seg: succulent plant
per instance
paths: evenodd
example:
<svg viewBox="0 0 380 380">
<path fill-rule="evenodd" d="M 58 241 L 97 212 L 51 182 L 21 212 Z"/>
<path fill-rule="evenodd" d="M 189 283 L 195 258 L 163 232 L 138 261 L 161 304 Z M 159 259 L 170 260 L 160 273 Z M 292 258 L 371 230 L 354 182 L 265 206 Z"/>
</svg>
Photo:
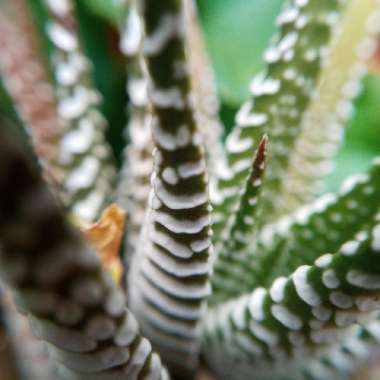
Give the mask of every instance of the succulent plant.
<svg viewBox="0 0 380 380">
<path fill-rule="evenodd" d="M 39 33 L 34 27 L 26 0 L 0 2 L 1 77 L 28 134 L 40 166 L 36 165 L 2 120 L 0 137 L 0 277 L 17 308 L 4 298 L 4 311 L 16 356 L 25 357 L 22 379 L 125 380 L 193 379 L 205 368 L 216 379 L 348 379 L 370 362 L 380 338 L 380 157 L 374 159 L 369 171 L 347 179 L 337 193 L 323 194 L 323 179 L 329 174 L 357 93 L 380 34 L 380 2 L 376 0 L 288 0 L 277 20 L 278 32 L 265 53 L 266 69 L 251 80 L 251 96 L 236 113 L 236 125 L 224 141 L 212 69 L 202 37 L 195 2 L 182 0 L 121 0 L 116 3 L 119 10 L 120 50 L 126 59 L 128 104 L 127 142 L 122 167 L 118 169 L 105 133 L 106 121 L 100 110 L 100 98 L 91 78 L 91 64 L 81 47 L 72 0 L 44 0 L 47 23 L 45 36 L 51 43 L 50 73 L 39 49 Z M 38 359 L 22 348 L 22 340 L 45 346 L 50 365 L 40 347 Z M 124 232 L 124 211 L 128 218 Z"/>
</svg>

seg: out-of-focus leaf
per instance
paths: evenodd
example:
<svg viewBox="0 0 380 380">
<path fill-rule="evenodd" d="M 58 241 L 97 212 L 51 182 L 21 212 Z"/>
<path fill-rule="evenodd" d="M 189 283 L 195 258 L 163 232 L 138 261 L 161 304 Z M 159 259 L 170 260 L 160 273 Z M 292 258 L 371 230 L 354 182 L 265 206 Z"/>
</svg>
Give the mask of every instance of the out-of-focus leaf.
<svg viewBox="0 0 380 380">
<path fill-rule="evenodd" d="M 263 68 L 262 54 L 275 31 L 275 18 L 279 14 L 283 0 L 253 0 L 249 1 L 245 0 L 203 0 L 198 1 L 207 44 L 215 69 L 219 87 L 222 98 L 230 104 L 240 104 L 248 95 L 248 84 L 253 75 Z"/>
</svg>

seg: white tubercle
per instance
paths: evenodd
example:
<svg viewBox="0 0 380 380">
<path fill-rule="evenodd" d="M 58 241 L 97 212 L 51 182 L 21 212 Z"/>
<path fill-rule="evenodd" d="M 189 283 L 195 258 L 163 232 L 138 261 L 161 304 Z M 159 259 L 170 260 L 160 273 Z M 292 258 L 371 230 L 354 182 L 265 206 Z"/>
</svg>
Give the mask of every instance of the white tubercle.
<svg viewBox="0 0 380 380">
<path fill-rule="evenodd" d="M 55 45 L 59 48 L 70 53 L 78 48 L 78 41 L 75 35 L 60 25 L 56 23 L 50 23 L 47 27 L 48 34 Z"/>
<path fill-rule="evenodd" d="M 374 251 L 379 252 L 380 252 L 380 224 L 379 224 L 375 226 L 372 232 L 372 240 L 371 247 Z"/>
<path fill-rule="evenodd" d="M 229 135 L 227 138 L 226 143 L 226 147 L 229 152 L 234 153 L 241 153 L 246 151 L 253 147 L 253 141 L 250 137 L 242 139 L 240 136 L 240 130 L 238 129 L 234 129 Z"/>
<path fill-rule="evenodd" d="M 164 248 L 174 256 L 181 258 L 189 258 L 193 256 L 193 252 L 188 246 L 178 242 L 168 234 L 160 231 L 152 227 L 150 234 L 150 239 L 156 244 Z"/>
<path fill-rule="evenodd" d="M 365 289 L 372 290 L 379 290 L 380 288 L 380 275 L 375 274 L 367 273 L 357 270 L 350 270 L 347 274 L 346 278 L 349 283 L 354 286 Z"/>
<path fill-rule="evenodd" d="M 61 143 L 61 148 L 65 154 L 66 151 L 70 154 L 82 154 L 89 150 L 90 147 L 94 140 L 95 127 L 92 122 L 88 119 L 81 119 L 79 123 L 79 127 L 70 131 L 63 136 Z"/>
<path fill-rule="evenodd" d="M 249 310 L 252 317 L 254 319 L 258 321 L 262 321 L 264 318 L 264 311 L 263 306 L 265 298 L 267 294 L 265 289 L 263 288 L 258 288 L 252 293 L 251 298 L 249 305 Z"/>
<path fill-rule="evenodd" d="M 271 310 L 273 317 L 286 327 L 292 330 L 298 331 L 302 328 L 303 324 L 302 320 L 288 309 L 287 307 L 280 305 L 272 305 Z"/>
<path fill-rule="evenodd" d="M 75 89 L 73 95 L 70 97 L 64 98 L 58 102 L 58 112 L 60 117 L 67 120 L 72 120 L 80 117 L 84 112 L 88 110 L 89 106 L 95 104 L 98 100 L 97 94 L 93 91 L 79 85 Z"/>
<path fill-rule="evenodd" d="M 250 330 L 259 340 L 263 342 L 267 345 L 271 347 L 271 346 L 275 346 L 278 342 L 278 336 L 273 332 L 259 323 L 254 321 L 250 321 L 249 326 Z"/>
<path fill-rule="evenodd" d="M 191 143 L 191 136 L 190 131 L 186 125 L 181 126 L 177 131 L 175 135 L 169 133 L 162 129 L 162 128 L 158 123 L 157 119 L 153 118 L 153 126 L 152 133 L 153 131 L 153 136 L 159 146 L 168 151 L 173 151 L 179 148 L 185 147 Z"/>
<path fill-rule="evenodd" d="M 333 291 L 330 295 L 330 301 L 336 306 L 343 309 L 348 309 L 352 307 L 354 303 L 354 302 L 353 298 L 349 295 L 346 294 L 339 291 Z"/>
<path fill-rule="evenodd" d="M 141 23 L 136 7 L 130 7 L 127 19 L 124 30 L 121 36 L 120 47 L 121 51 L 125 54 L 130 56 L 138 53 L 139 48 L 142 41 L 142 33 L 143 35 Z"/>
<path fill-rule="evenodd" d="M 176 170 L 172 167 L 166 167 L 162 172 L 162 177 L 165 182 L 171 185 L 175 185 L 178 183 L 179 179 L 177 175 Z"/>
<path fill-rule="evenodd" d="M 178 281 L 172 277 L 164 273 L 153 265 L 148 259 L 144 258 L 141 264 L 142 271 L 156 286 L 166 292 L 166 293 L 178 298 L 187 299 L 199 299 L 208 296 L 210 292 L 210 288 L 209 284 L 185 284 L 184 285 L 182 281 Z"/>
<path fill-rule="evenodd" d="M 161 52 L 172 38 L 178 37 L 182 36 L 183 29 L 181 25 L 182 21 L 177 15 L 173 15 L 167 14 L 161 18 L 160 23 L 157 28 L 153 33 L 146 36 L 144 43 L 144 51 L 148 56 L 152 56 L 156 55 Z"/>
<path fill-rule="evenodd" d="M 333 269 L 329 269 L 325 271 L 322 276 L 322 281 L 325 286 L 330 289 L 335 289 L 339 287 L 340 286 L 340 282 L 337 276 L 335 271 Z"/>
<path fill-rule="evenodd" d="M 151 100 L 154 106 L 158 108 L 174 108 L 179 110 L 183 110 L 186 104 L 182 94 L 179 88 L 174 87 L 167 89 L 158 89 L 156 88 L 152 90 L 151 95 Z"/>
<path fill-rule="evenodd" d="M 101 192 L 92 192 L 88 197 L 76 203 L 72 210 L 74 214 L 86 221 L 93 221 L 98 214 L 103 203 L 105 199 L 105 195 Z"/>
<path fill-rule="evenodd" d="M 311 306 L 319 306 L 322 302 L 319 295 L 308 282 L 308 278 L 307 277 L 311 267 L 305 265 L 298 268 L 294 273 L 292 277 L 297 293 L 302 300 Z"/>
<path fill-rule="evenodd" d="M 75 169 L 67 178 L 65 182 L 66 187 L 71 191 L 75 191 L 81 189 L 91 186 L 94 182 L 98 173 L 100 168 L 100 164 L 98 159 L 92 156 L 88 156 L 82 161 L 80 166 Z"/>
<path fill-rule="evenodd" d="M 285 277 L 278 277 L 274 282 L 271 288 L 270 289 L 270 295 L 273 301 L 278 303 L 282 302 L 282 301 L 284 297 L 285 287 L 287 283 L 287 278 Z"/>
<path fill-rule="evenodd" d="M 148 81 L 144 78 L 131 78 L 128 80 L 127 87 L 128 93 L 131 99 L 131 101 L 135 106 L 140 107 L 145 106 L 148 102 Z"/>
<path fill-rule="evenodd" d="M 177 277 L 187 277 L 199 275 L 207 275 L 210 269 L 208 261 L 195 261 L 195 260 L 183 262 L 174 258 L 170 255 L 164 253 L 160 248 L 150 245 L 150 247 L 146 249 L 146 254 L 149 259 L 159 267 L 165 271 L 165 272 L 170 273 Z"/>
<path fill-rule="evenodd" d="M 326 254 L 320 257 L 315 261 L 315 265 L 320 268 L 324 268 L 330 265 L 331 261 L 332 263 L 333 255 L 331 254 Z"/>
<path fill-rule="evenodd" d="M 191 162 L 180 164 L 177 169 L 179 176 L 183 179 L 185 179 L 193 177 L 201 174 L 205 172 L 205 164 L 203 160 L 199 161 L 193 162 Z"/>
<path fill-rule="evenodd" d="M 341 253 L 346 256 L 351 256 L 356 254 L 360 245 L 361 244 L 357 241 L 355 240 L 345 243 L 341 248 Z"/>
<path fill-rule="evenodd" d="M 186 209 L 191 209 L 200 206 L 204 204 L 208 201 L 208 194 L 205 192 L 197 193 L 189 195 L 180 195 L 174 194 L 167 190 L 165 186 L 160 179 L 156 178 L 154 182 L 154 187 L 156 195 L 161 201 L 164 205 L 171 209 L 177 210 Z"/>
<path fill-rule="evenodd" d="M 243 128 L 248 127 L 255 127 L 262 126 L 268 121 L 268 117 L 266 114 L 262 113 L 257 113 L 251 112 L 252 110 L 252 104 L 250 101 L 243 104 L 243 105 L 238 112 L 235 117 L 235 121 L 238 126 Z"/>
<path fill-rule="evenodd" d="M 47 5 L 53 13 L 61 17 L 65 16 L 66 15 L 71 11 L 72 7 L 72 3 L 68 0 L 45 0 L 45 1 Z"/>
<path fill-rule="evenodd" d="M 181 220 L 174 217 L 164 212 L 159 211 L 155 211 L 153 215 L 155 220 L 156 221 L 161 224 L 169 230 L 174 233 L 178 233 L 195 234 L 200 232 L 200 231 L 211 223 L 211 219 L 209 215 L 202 216 L 196 220 Z"/>
</svg>

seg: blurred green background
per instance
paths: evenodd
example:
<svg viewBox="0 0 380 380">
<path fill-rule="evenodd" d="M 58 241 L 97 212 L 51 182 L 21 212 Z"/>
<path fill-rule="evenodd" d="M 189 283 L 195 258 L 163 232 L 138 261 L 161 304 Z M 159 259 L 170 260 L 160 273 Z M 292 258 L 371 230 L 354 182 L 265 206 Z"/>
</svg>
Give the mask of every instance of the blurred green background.
<svg viewBox="0 0 380 380">
<path fill-rule="evenodd" d="M 211 59 L 215 70 L 221 102 L 221 116 L 228 132 L 233 125 L 234 115 L 239 106 L 248 96 L 248 84 L 253 75 L 263 68 L 262 54 L 275 31 L 275 21 L 284 0 L 198 0 L 202 24 Z M 77 0 L 78 18 L 84 47 L 94 65 L 94 79 L 103 96 L 103 111 L 110 124 L 108 134 L 116 155 L 120 160 L 120 153 L 124 144 L 122 133 L 126 120 L 125 63 L 118 51 L 118 40 L 117 27 L 121 16 L 115 0 Z M 337 158 L 337 166 L 335 172 L 327 180 L 329 190 L 336 190 L 343 179 L 349 174 L 364 170 L 375 155 L 380 153 L 380 77 L 374 70 L 364 79 L 362 92 L 355 103 L 355 112 L 352 119 L 347 125 L 345 142 Z M 45 16 L 40 0 L 30 0 L 41 32 L 44 28 Z M 5 105 L 14 119 L 9 100 L 2 90 L 1 101 Z M 44 39 L 44 47 L 49 53 L 49 43 Z"/>
</svg>

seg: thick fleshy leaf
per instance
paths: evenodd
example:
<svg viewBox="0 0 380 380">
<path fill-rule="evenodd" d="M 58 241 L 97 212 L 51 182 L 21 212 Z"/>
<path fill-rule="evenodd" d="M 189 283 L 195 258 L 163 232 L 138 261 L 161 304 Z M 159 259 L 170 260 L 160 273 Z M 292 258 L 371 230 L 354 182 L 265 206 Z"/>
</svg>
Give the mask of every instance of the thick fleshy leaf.
<svg viewBox="0 0 380 380">
<path fill-rule="evenodd" d="M 337 194 L 326 194 L 311 204 L 302 208 L 295 213 L 267 226 L 261 231 L 257 242 L 250 247 L 250 251 L 246 255 L 235 260 L 233 253 L 228 257 L 232 264 L 227 263 L 222 267 L 224 276 L 213 280 L 219 282 L 226 293 L 225 297 L 240 295 L 258 285 L 267 285 L 277 276 L 288 275 L 300 265 L 312 263 L 322 252 L 335 252 L 344 241 L 349 239 L 372 218 L 380 201 L 380 162 L 376 158 L 369 173 L 355 176 L 347 179 Z"/>
<path fill-rule="evenodd" d="M 128 140 L 128 144 L 124 152 L 123 166 L 119 174 L 119 179 L 117 199 L 118 203 L 127 210 L 129 217 L 127 221 L 126 247 L 124 258 L 128 268 L 136 250 L 141 229 L 144 223 L 150 189 L 150 179 L 153 169 L 153 143 L 151 133 L 151 125 L 152 115 L 148 95 L 148 81 L 144 72 L 143 62 L 141 58 L 142 30 L 143 26 L 137 12 L 135 1 L 129 1 L 124 10 L 124 23 L 120 25 L 121 35 L 120 48 L 127 61 L 127 92 L 129 99 L 129 119 L 126 129 Z"/>
<path fill-rule="evenodd" d="M 147 335 L 170 368 L 182 377 L 192 373 L 197 369 L 200 332 L 199 323 L 210 288 L 208 280 L 210 269 L 209 257 L 211 248 L 210 229 L 211 218 L 207 187 L 206 164 L 203 156 L 202 137 L 198 131 L 191 102 L 189 70 L 185 55 L 184 23 L 182 2 L 178 0 L 146 0 L 141 3 L 146 35 L 144 43 L 144 52 L 151 80 L 149 96 L 153 107 L 152 133 L 155 150 L 155 160 L 149 209 L 137 253 L 133 261 L 129 284 L 132 309 L 141 322 L 142 331 Z"/>
<path fill-rule="evenodd" d="M 339 341 L 346 330 L 368 315 L 369 311 L 379 310 L 378 293 L 380 285 L 380 213 L 369 222 L 370 226 L 359 232 L 352 240 L 346 241 L 336 253 L 322 255 L 311 265 L 301 265 L 289 277 L 279 277 L 267 287 L 258 287 L 251 293 L 224 304 L 209 312 L 205 325 L 205 355 L 212 358 L 214 352 L 217 359 L 220 352 L 228 353 L 235 359 L 239 357 L 244 361 L 249 360 L 250 365 L 257 364 L 257 373 L 260 374 L 260 361 L 262 372 L 268 372 L 275 377 L 275 371 L 270 364 L 271 360 L 287 359 L 289 367 L 298 369 L 297 358 L 311 358 L 316 348 Z M 214 368 L 223 374 L 223 368 Z"/>
<path fill-rule="evenodd" d="M 244 259 L 247 253 L 247 249 L 250 245 L 251 240 L 255 233 L 259 216 L 257 213 L 263 176 L 265 170 L 268 138 L 264 136 L 261 141 L 253 160 L 252 168 L 241 195 L 241 199 L 236 211 L 230 217 L 222 237 L 222 241 L 215 245 L 215 253 L 217 257 L 214 267 L 213 279 L 217 280 L 213 284 L 213 293 L 211 298 L 213 302 L 218 302 L 218 287 L 223 292 L 224 288 L 223 281 L 229 274 L 225 272 L 225 268 L 231 266 L 232 262 L 240 259 Z M 233 261 L 230 260 L 233 255 Z"/>
<path fill-rule="evenodd" d="M 0 200 L 0 249 L 1 279 L 10 287 L 14 299 L 19 309 L 28 315 L 33 333 L 46 343 L 50 358 L 57 368 L 61 379 L 125 379 L 137 377 L 143 373 L 147 378 L 168 379 L 166 371 L 162 367 L 159 357 L 154 353 L 148 340 L 140 335 L 138 324 L 132 314 L 126 307 L 125 296 L 121 288 L 117 287 L 108 273 L 103 270 L 95 253 L 85 245 L 78 235 L 67 222 L 49 192 L 30 166 L 28 160 L 0 127 L 0 192 L 2 196 Z"/>
<path fill-rule="evenodd" d="M 47 34 L 53 46 L 52 59 L 56 82 L 56 93 L 58 101 L 58 115 L 63 125 L 63 129 L 59 143 L 59 163 L 64 169 L 65 173 L 61 183 L 62 200 L 65 205 L 70 208 L 74 215 L 88 222 L 95 220 L 100 214 L 108 200 L 115 178 L 115 172 L 112 160 L 112 154 L 104 135 L 107 122 L 99 110 L 100 96 L 91 83 L 91 64 L 82 52 L 76 28 L 76 22 L 73 11 L 73 2 L 69 0 L 58 3 L 54 1 L 44 0 L 50 15 L 47 25 Z"/>
<path fill-rule="evenodd" d="M 230 160 L 228 168 L 223 168 L 221 172 L 221 194 L 214 200 L 216 216 L 214 239 L 217 240 L 228 215 L 236 203 L 242 181 L 246 178 L 249 169 L 252 152 L 263 133 L 267 133 L 272 143 L 268 158 L 269 165 L 263 185 L 263 199 L 260 207 L 264 210 L 260 221 L 261 225 L 266 221 L 273 219 L 273 212 L 276 208 L 277 196 L 287 169 L 290 155 L 300 130 L 302 118 L 312 96 L 316 83 L 321 71 L 322 61 L 328 51 L 332 33 L 340 17 L 345 0 L 314 0 L 300 1 L 296 0 L 287 2 L 277 22 L 281 30 L 265 54 L 265 59 L 268 65 L 266 71 L 256 76 L 251 84 L 252 99 L 245 103 L 236 115 L 236 126 L 228 137 L 226 145 Z"/>
<path fill-rule="evenodd" d="M 366 72 L 369 61 L 373 55 L 377 44 L 377 39 L 380 29 L 380 24 L 376 21 L 377 13 L 380 9 L 380 3 L 376 0 L 353 0 L 348 5 L 344 13 L 328 59 L 327 64 L 323 67 L 314 96 L 303 119 L 301 132 L 294 147 L 281 192 L 278 196 L 278 207 L 275 211 L 277 215 L 286 214 L 309 202 L 322 192 L 324 179 L 333 169 L 332 160 L 340 145 L 344 132 L 345 123 L 353 112 L 352 99 L 356 97 L 361 88 L 360 81 Z"/>
</svg>

